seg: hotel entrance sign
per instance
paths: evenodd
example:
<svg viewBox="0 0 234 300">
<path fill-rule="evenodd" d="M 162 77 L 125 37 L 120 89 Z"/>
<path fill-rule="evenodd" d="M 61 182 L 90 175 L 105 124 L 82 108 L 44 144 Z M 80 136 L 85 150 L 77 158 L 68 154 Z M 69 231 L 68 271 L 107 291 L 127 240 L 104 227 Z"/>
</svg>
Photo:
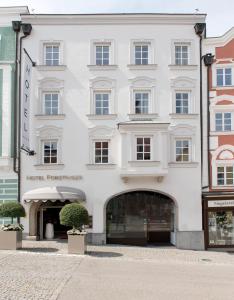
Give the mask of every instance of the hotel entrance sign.
<svg viewBox="0 0 234 300">
<path fill-rule="evenodd" d="M 31 82 L 32 72 L 33 63 L 31 59 L 25 49 L 24 50 L 24 69 L 22 85 L 22 93 L 21 97 L 22 101 L 21 106 L 21 139 L 22 137 L 21 144 L 21 148 L 27 151 L 30 151 L 29 131 L 30 105 Z"/>
</svg>

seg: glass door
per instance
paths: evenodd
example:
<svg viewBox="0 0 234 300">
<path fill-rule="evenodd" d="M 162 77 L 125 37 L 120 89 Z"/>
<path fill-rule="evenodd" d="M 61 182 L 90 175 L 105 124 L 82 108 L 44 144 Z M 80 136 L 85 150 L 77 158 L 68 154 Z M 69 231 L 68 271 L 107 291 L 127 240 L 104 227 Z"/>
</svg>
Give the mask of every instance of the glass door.
<svg viewBox="0 0 234 300">
<path fill-rule="evenodd" d="M 230 210 L 227 210 L 223 211 L 209 211 L 208 214 L 208 222 L 209 242 L 209 246 L 227 246 L 234 245 L 234 211 Z"/>
</svg>

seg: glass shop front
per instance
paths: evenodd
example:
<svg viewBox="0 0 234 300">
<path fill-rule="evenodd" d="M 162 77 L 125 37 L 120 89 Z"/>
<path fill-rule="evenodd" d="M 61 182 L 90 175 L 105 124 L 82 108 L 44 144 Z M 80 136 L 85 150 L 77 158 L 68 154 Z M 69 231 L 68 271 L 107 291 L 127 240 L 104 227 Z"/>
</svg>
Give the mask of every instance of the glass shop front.
<svg viewBox="0 0 234 300">
<path fill-rule="evenodd" d="M 220 200 L 206 200 L 205 205 L 204 213 L 205 221 L 205 228 L 206 246 L 209 248 L 215 247 L 219 248 L 228 247 L 234 247 L 234 199 L 228 200 L 218 199 Z"/>
</svg>

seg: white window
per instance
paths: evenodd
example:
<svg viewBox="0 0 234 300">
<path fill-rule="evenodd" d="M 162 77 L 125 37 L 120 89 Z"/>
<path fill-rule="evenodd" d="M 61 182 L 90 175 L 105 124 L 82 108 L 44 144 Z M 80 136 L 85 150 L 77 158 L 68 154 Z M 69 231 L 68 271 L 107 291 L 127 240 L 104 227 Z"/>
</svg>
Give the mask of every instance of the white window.
<svg viewBox="0 0 234 300">
<path fill-rule="evenodd" d="M 175 64 L 178 65 L 188 65 L 189 63 L 189 46 L 185 44 L 175 44 Z"/>
<path fill-rule="evenodd" d="M 176 145 L 176 162 L 189 162 L 191 160 L 190 157 L 190 141 L 186 139 L 180 139 L 182 140 L 177 140 L 175 141 Z"/>
<path fill-rule="evenodd" d="M 148 62 L 149 56 L 149 49 L 148 45 L 135 45 L 135 64 L 138 65 L 148 65 L 149 61 Z"/>
<path fill-rule="evenodd" d="M 232 185 L 234 184 L 233 169 L 234 167 L 232 166 L 218 166 L 217 169 L 217 185 Z"/>
<path fill-rule="evenodd" d="M 138 114 L 148 114 L 149 112 L 149 92 L 141 92 L 135 91 L 134 95 L 135 101 L 135 113 Z"/>
<path fill-rule="evenodd" d="M 96 45 L 96 65 L 109 65 L 110 63 L 110 46 L 108 45 Z"/>
<path fill-rule="evenodd" d="M 179 114 L 188 114 L 189 112 L 189 93 L 185 92 L 177 92 L 175 93 L 176 99 L 176 113 Z"/>
<path fill-rule="evenodd" d="M 48 92 L 44 93 L 44 114 L 47 115 L 58 115 L 59 113 L 59 93 L 51 93 Z"/>
<path fill-rule="evenodd" d="M 219 68 L 217 69 L 216 70 L 216 76 L 217 82 L 217 86 L 231 86 L 232 84 L 232 69 L 230 68 Z"/>
<path fill-rule="evenodd" d="M 220 112 L 215 114 L 215 127 L 216 131 L 231 131 L 231 125 L 232 121 L 231 114 L 232 113 L 228 112 L 221 113 Z"/>
<path fill-rule="evenodd" d="M 109 161 L 109 145 L 108 141 L 97 141 L 93 144 L 95 144 L 95 160 L 94 158 L 95 164 L 107 164 Z"/>
<path fill-rule="evenodd" d="M 45 44 L 44 47 L 44 61 L 45 65 L 50 66 L 58 66 L 60 63 L 60 49 L 59 44 Z"/>
<path fill-rule="evenodd" d="M 149 137 L 137 137 L 136 140 L 136 159 L 139 160 L 150 160 L 151 158 L 151 138 Z"/>
<path fill-rule="evenodd" d="M 58 160 L 58 155 L 57 150 L 58 148 L 57 141 L 52 140 L 54 141 L 48 140 L 50 141 L 44 141 L 43 144 L 43 163 L 46 164 L 57 164 Z"/>
<path fill-rule="evenodd" d="M 109 113 L 109 102 L 110 94 L 108 93 L 95 93 L 95 111 L 96 115 L 108 115 Z"/>
</svg>

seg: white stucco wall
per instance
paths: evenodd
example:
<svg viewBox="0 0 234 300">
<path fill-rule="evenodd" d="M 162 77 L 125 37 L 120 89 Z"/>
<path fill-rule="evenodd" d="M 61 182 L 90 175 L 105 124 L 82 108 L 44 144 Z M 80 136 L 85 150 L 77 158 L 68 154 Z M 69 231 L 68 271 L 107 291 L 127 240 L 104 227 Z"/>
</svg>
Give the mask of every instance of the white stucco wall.
<svg viewBox="0 0 234 300">
<path fill-rule="evenodd" d="M 204 22 L 204 16 L 195 15 L 187 16 L 186 20 L 181 16 L 164 18 L 155 15 L 153 20 L 139 15 L 133 22 L 127 15 L 120 20 L 115 16 L 111 19 L 107 18 L 106 24 L 93 16 L 82 18 L 79 26 L 79 17 L 74 17 L 73 25 L 67 17 L 45 19 L 35 16 L 23 17 L 23 22 L 31 22 L 33 27 L 31 36 L 25 39 L 23 45 L 36 63 L 41 65 L 42 41 L 61 41 L 63 45 L 63 63 L 67 67 L 60 71 L 50 68 L 45 71 L 38 67 L 34 68 L 31 102 L 30 138 L 31 142 L 31 148 L 38 153 L 32 157 L 22 154 L 22 196 L 25 192 L 39 187 L 55 185 L 77 187 L 86 193 L 86 206 L 93 217 L 93 232 L 100 233 L 105 232 L 105 205 L 107 200 L 114 195 L 125 191 L 139 189 L 153 190 L 167 194 L 175 200 L 177 207 L 178 221 L 176 225 L 179 231 L 202 231 L 202 225 L 200 151 L 199 88 L 199 39 L 194 30 L 194 23 L 199 22 Z M 160 135 L 162 131 L 166 134 L 165 143 L 156 138 L 154 150 L 160 159 L 159 166 L 134 166 L 132 173 L 137 176 L 124 182 L 120 175 L 129 171 L 128 165 L 123 171 L 123 162 L 130 159 L 125 157 L 126 151 L 121 152 L 122 137 L 116 125 L 120 122 L 129 121 L 130 105 L 130 80 L 142 76 L 155 80 L 155 105 L 158 116 L 155 122 L 162 123 L 169 123 L 169 129 L 158 130 Z M 98 77 L 106 77 L 115 81 L 115 104 L 117 117 L 113 120 L 91 120 L 86 116 L 90 114 L 90 80 Z M 38 112 L 38 104 L 40 100 L 38 96 L 39 81 L 46 78 L 55 78 L 64 82 L 62 102 L 65 118 L 61 120 L 48 119 L 42 120 L 35 116 Z M 37 132 L 40 127 L 52 125 L 61 128 L 62 169 L 55 169 L 51 167 L 34 167 L 39 163 L 38 140 Z M 114 130 L 111 139 L 112 148 L 111 155 L 113 168 L 100 168 L 86 167 L 90 162 L 89 129 L 98 126 L 106 126 Z M 171 117 L 173 96 L 172 81 L 179 77 L 193 81 L 194 109 L 194 116 L 186 118 Z M 171 134 L 178 125 L 182 126 L 182 131 L 191 130 L 194 162 L 190 164 L 178 165 L 170 164 L 174 146 L 172 142 Z M 107 70 L 94 70 L 86 66 L 91 64 L 90 53 L 91 40 L 114 40 L 114 63 L 118 68 Z M 151 69 L 130 69 L 130 45 L 132 40 L 150 40 L 154 49 L 154 63 L 158 65 Z M 192 66 L 175 68 L 171 67 L 172 45 L 174 40 L 183 41 L 190 41 L 193 48 Z M 83 179 L 76 181 L 39 181 L 27 180 L 26 176 L 48 175 L 81 175 Z M 131 152 L 131 139 L 126 139 L 125 150 Z M 28 232 L 28 219 L 25 219 L 25 231 Z M 162 182 L 156 178 L 163 172 Z M 26 204 L 26 210 L 30 207 Z"/>
</svg>

